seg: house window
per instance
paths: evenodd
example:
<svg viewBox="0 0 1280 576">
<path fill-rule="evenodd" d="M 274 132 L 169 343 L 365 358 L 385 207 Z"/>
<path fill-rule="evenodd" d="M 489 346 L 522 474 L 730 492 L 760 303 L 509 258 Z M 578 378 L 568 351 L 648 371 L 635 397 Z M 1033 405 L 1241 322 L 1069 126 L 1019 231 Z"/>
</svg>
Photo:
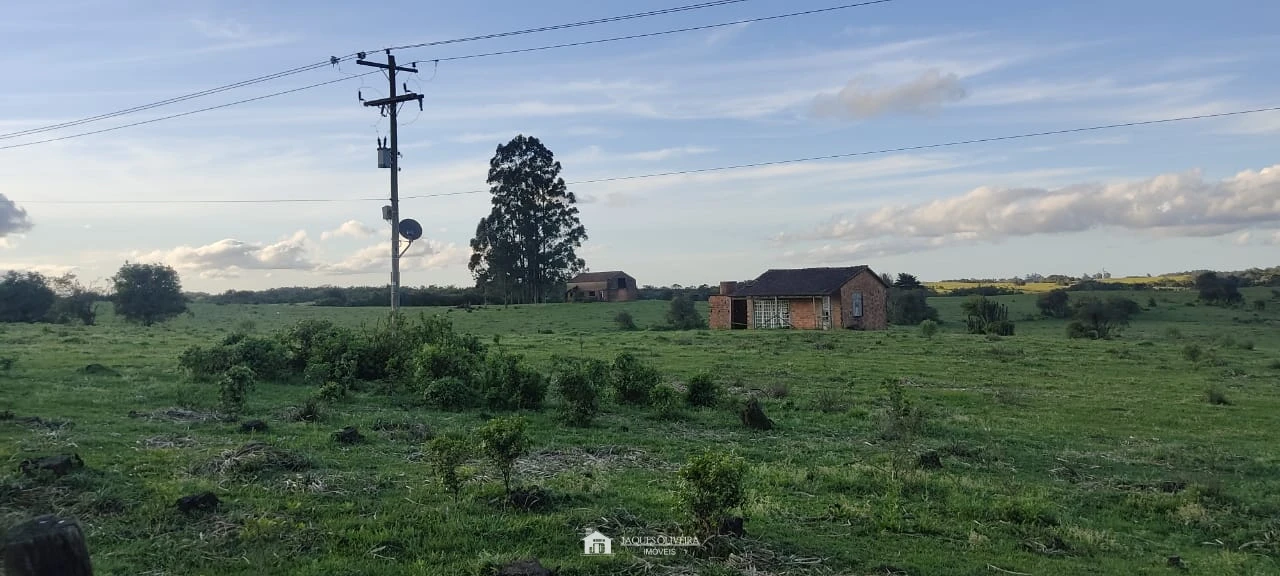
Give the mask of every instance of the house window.
<svg viewBox="0 0 1280 576">
<path fill-rule="evenodd" d="M 789 301 L 773 299 L 756 299 L 754 303 L 754 314 L 755 326 L 762 329 L 777 328 L 791 328 Z"/>
<path fill-rule="evenodd" d="M 624 278 L 617 278 L 617 289 L 627 289 L 627 280 L 624 276 Z"/>
<path fill-rule="evenodd" d="M 859 292 L 852 293 L 852 312 L 854 317 L 863 317 L 863 295 Z"/>
</svg>

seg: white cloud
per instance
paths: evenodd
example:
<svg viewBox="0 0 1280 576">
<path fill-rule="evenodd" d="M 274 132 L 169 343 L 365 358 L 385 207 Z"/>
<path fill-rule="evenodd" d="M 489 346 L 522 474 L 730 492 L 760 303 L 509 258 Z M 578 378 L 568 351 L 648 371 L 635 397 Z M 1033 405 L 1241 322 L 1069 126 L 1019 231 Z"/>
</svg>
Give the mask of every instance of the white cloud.
<svg viewBox="0 0 1280 576">
<path fill-rule="evenodd" d="M 4 194 L 0 193 L 0 238 L 13 234 L 24 232 L 31 228 L 32 224 L 25 210 L 12 201 L 7 198 Z"/>
<path fill-rule="evenodd" d="M 131 259 L 144 262 L 161 262 L 171 265 L 180 270 L 195 272 L 206 278 L 236 277 L 241 270 L 312 270 L 315 265 L 307 256 L 307 234 L 303 231 L 299 231 L 290 237 L 271 244 L 252 243 L 229 238 L 199 247 L 182 246 L 166 251 L 155 251 L 148 253 L 132 253 Z"/>
<path fill-rule="evenodd" d="M 22 272 L 29 271 L 38 273 L 47 277 L 59 276 L 76 271 L 79 267 L 72 265 L 48 264 L 14 263 L 10 262 L 0 262 L 0 273 L 4 273 L 10 271 L 17 271 Z"/>
<path fill-rule="evenodd" d="M 867 86 L 859 79 L 850 80 L 839 92 L 821 94 L 815 98 L 811 110 L 816 117 L 833 118 L 861 119 L 895 113 L 925 113 L 940 109 L 943 105 L 965 99 L 967 91 L 955 73 L 942 74 L 937 68 L 926 71 L 916 78 L 906 83 L 890 87 L 878 88 Z"/>
<path fill-rule="evenodd" d="M 453 267 L 465 263 L 469 257 L 469 250 L 454 243 L 446 243 L 430 240 L 416 242 L 401 258 L 401 267 L 402 273 L 406 271 L 436 269 Z M 355 275 L 390 271 L 390 262 L 389 247 L 384 244 L 376 244 L 365 247 L 339 262 L 321 264 L 315 268 L 319 272 L 336 275 Z"/>
<path fill-rule="evenodd" d="M 1251 232 L 1246 231 L 1240 234 L 1233 239 L 1233 243 L 1237 245 L 1243 246 L 1251 244 Z"/>
<path fill-rule="evenodd" d="M 345 237 L 354 238 L 367 238 L 375 235 L 377 231 L 361 222 L 356 220 L 348 220 L 335 229 L 322 232 L 321 237 L 322 241 L 334 238 L 341 238 Z"/>
<path fill-rule="evenodd" d="M 644 161 L 656 161 L 669 159 L 675 157 L 703 154 L 715 152 L 715 148 L 704 147 L 700 146 L 682 146 L 680 147 L 667 148 L 655 150 L 633 153 L 623 155 L 624 159 Z"/>
<path fill-rule="evenodd" d="M 216 40 L 242 40 L 250 36 L 250 28 L 243 23 L 228 19 L 219 21 L 214 21 L 197 18 L 193 18 L 189 22 L 196 31 L 208 38 Z"/>
<path fill-rule="evenodd" d="M 807 238 L 845 241 L 842 245 L 829 244 L 810 252 L 813 257 L 839 257 L 919 251 L 940 246 L 1043 234 L 1079 232 L 1100 228 L 1118 228 L 1166 235 L 1201 237 L 1228 234 L 1261 224 L 1280 224 L 1280 164 L 1257 171 L 1245 171 L 1220 181 L 1206 181 L 1198 171 L 1161 175 L 1145 180 L 1107 184 L 1077 184 L 1057 189 L 980 187 L 961 195 L 913 204 L 889 206 L 851 217 L 838 218 L 819 227 L 817 234 L 806 236 L 782 236 L 784 240 Z"/>
<path fill-rule="evenodd" d="M 712 46 L 728 42 L 737 37 L 749 27 L 750 23 L 740 23 L 735 25 L 719 28 L 714 30 L 707 35 L 705 42 L 708 46 Z"/>
</svg>

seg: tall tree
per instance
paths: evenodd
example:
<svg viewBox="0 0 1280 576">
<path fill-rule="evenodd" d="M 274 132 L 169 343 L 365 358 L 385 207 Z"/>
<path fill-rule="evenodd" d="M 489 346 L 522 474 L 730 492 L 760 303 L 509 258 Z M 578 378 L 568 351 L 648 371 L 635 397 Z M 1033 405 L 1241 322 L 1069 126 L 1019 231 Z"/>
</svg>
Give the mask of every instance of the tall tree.
<svg viewBox="0 0 1280 576">
<path fill-rule="evenodd" d="M 130 321 L 149 326 L 155 322 L 167 320 L 187 310 L 185 297 L 182 293 L 181 286 L 177 272 L 171 267 L 160 264 L 136 264 L 125 263 L 112 279 L 113 287 L 113 303 L 116 314 Z"/>
<path fill-rule="evenodd" d="M 899 273 L 896 280 L 892 284 L 893 287 L 906 290 L 915 290 L 924 288 L 924 285 L 920 282 L 916 276 L 908 273 Z"/>
<path fill-rule="evenodd" d="M 521 302 L 543 302 L 552 288 L 563 283 L 585 267 L 585 262 L 576 255 L 576 250 L 588 236 L 579 219 L 575 196 L 567 190 L 564 180 L 560 177 L 561 166 L 550 151 L 535 137 L 519 135 L 506 144 L 499 146 L 491 161 L 487 181 L 493 196 L 491 213 L 479 222 L 475 238 L 471 242 L 473 253 L 469 265 L 480 289 L 498 289 L 507 301 L 514 299 Z"/>
</svg>

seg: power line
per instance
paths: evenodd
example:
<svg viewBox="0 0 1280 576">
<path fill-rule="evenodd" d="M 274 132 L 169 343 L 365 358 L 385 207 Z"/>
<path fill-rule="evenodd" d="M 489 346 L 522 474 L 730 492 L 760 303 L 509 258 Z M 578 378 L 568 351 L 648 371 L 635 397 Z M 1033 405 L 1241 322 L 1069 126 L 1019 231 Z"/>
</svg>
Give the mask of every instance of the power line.
<svg viewBox="0 0 1280 576">
<path fill-rule="evenodd" d="M 184 112 L 116 126 L 102 129 L 23 143 L 0 146 L 0 150 L 4 150 L 31 146 L 88 136 L 162 121 L 186 116 L 266 99 L 337 83 L 373 74 L 380 74 L 379 70 L 362 74 L 344 77 L 287 90 Z"/>
<path fill-rule="evenodd" d="M 353 59 L 364 51 L 305 65 L 221 86 L 115 111 L 55 124 L 0 134 L 0 140 L 8 139 L 51 131 L 99 121 L 194 99 L 335 65 Z M 389 50 L 435 46 L 500 38 L 629 20 L 708 8 L 750 1 L 746 0 L 715 0 L 701 3 L 604 18 L 512 31 L 385 48 Z M 372 53 L 378 50 L 367 50 Z"/>
<path fill-rule="evenodd" d="M 749 163 L 694 169 L 574 181 L 565 184 L 578 185 L 653 178 L 806 162 L 942 148 L 1103 130 L 1164 124 L 1187 121 L 1219 118 L 1280 111 L 1280 106 L 1235 111 L 1101 125 L 1077 128 L 1033 132 L 1001 136 L 959 140 L 937 143 L 780 160 Z M 59 200 L 12 201 L 27 204 L 220 204 L 256 203 L 260 204 L 283 203 L 315 203 L 385 201 L 385 198 L 360 198 L 257 199 L 231 200 L 196 199 L 192 200 Z M 400 199 L 421 199 L 486 193 L 490 190 L 472 190 L 466 191 L 405 196 Z"/>
<path fill-rule="evenodd" d="M 572 23 L 547 26 L 516 31 L 490 34 L 454 39 L 388 47 L 386 50 L 401 50 L 444 45 L 465 42 L 493 39 L 526 34 L 559 30 L 584 26 L 615 22 L 700 9 L 744 2 L 750 0 L 716 0 L 708 2 L 619 16 L 609 17 Z"/>
<path fill-rule="evenodd" d="M 435 62 L 478 58 L 580 46 L 651 37 L 772 20 L 808 15 L 890 2 L 895 0 L 874 0 L 825 8 L 729 22 L 648 33 L 561 44 L 425 60 Z M 145 121 L 132 123 L 110 128 L 14 145 L 2 146 L 0 150 L 17 148 L 75 138 L 176 118 L 287 94 L 335 83 L 347 79 L 363 77 L 363 74 L 346 76 L 340 79 L 313 84 L 302 88 L 278 92 L 255 98 L 247 99 Z M 164 104 L 156 103 L 152 105 L 140 106 L 118 114 L 106 114 L 90 119 L 65 123 L 56 127 L 67 127 L 156 107 Z M 0 139 L 52 130 L 53 126 L 0 136 Z M 190 98 L 182 97 L 170 100 L 175 102 Z M 351 57 L 344 57 L 339 61 L 345 61 Z M 220 89 L 210 90 L 225 91 Z"/>
<path fill-rule="evenodd" d="M 519 49 L 515 49 L 468 55 L 438 58 L 433 60 L 442 62 L 540 51 L 554 49 L 591 45 L 626 40 L 646 38 L 679 33 L 704 30 L 753 23 L 829 12 L 892 2 L 896 0 L 871 0 L 862 2 L 837 6 L 741 20 L 661 31 L 600 39 Z"/>
</svg>

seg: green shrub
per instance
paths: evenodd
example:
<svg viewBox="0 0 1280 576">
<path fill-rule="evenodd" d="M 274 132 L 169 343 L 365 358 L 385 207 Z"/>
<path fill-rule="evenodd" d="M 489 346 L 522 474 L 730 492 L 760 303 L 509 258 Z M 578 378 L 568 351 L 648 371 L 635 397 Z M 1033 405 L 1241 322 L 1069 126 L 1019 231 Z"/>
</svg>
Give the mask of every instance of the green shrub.
<svg viewBox="0 0 1280 576">
<path fill-rule="evenodd" d="M 966 323 L 967 329 L 970 334 L 983 334 L 1005 336 L 1011 336 L 1014 332 L 1014 323 L 1008 320 L 1008 310 L 1007 306 L 984 296 L 974 296 L 962 304 L 962 309 L 967 314 Z"/>
<path fill-rule="evenodd" d="M 707 451 L 690 458 L 678 473 L 681 480 L 679 496 L 682 504 L 691 516 L 700 535 L 706 537 L 715 533 L 722 519 L 745 503 L 746 497 L 744 480 L 748 470 L 746 460 L 729 453 Z"/>
<path fill-rule="evenodd" d="M 348 391 L 345 386 L 337 382 L 329 381 L 320 386 L 317 392 L 317 398 L 323 401 L 332 403 L 337 402 L 345 398 Z"/>
<path fill-rule="evenodd" d="M 927 339 L 931 339 L 938 333 L 938 323 L 933 320 L 927 319 L 920 322 L 919 326 L 921 335 Z"/>
<path fill-rule="evenodd" d="M 1253 301 L 1253 306 L 1256 311 L 1265 311 L 1267 303 L 1265 299 L 1257 299 Z"/>
<path fill-rule="evenodd" d="M 899 440 L 907 442 L 923 431 L 925 418 L 922 410 L 913 404 L 907 395 L 904 384 L 906 379 L 891 379 L 886 381 L 887 399 L 882 415 L 880 438 L 887 441 Z"/>
<path fill-rule="evenodd" d="M 492 409 L 499 410 L 540 409 L 544 401 L 548 384 L 544 376 L 525 363 L 522 356 L 495 351 L 487 356 L 477 375 L 477 386 L 487 406 Z"/>
<path fill-rule="evenodd" d="M 680 415 L 681 408 L 683 403 L 679 393 L 675 388 L 667 384 L 659 384 L 652 389 L 650 393 L 650 405 L 653 407 L 658 418 L 665 420 L 670 420 L 677 419 Z"/>
<path fill-rule="evenodd" d="M 1230 405 L 1230 402 L 1225 393 L 1221 389 L 1213 388 L 1208 390 L 1206 394 L 1208 402 L 1213 405 Z"/>
<path fill-rule="evenodd" d="M 1068 318 L 1071 314 L 1071 310 L 1069 293 L 1066 290 L 1058 289 L 1038 295 L 1036 304 L 1043 316 L 1054 318 Z"/>
<path fill-rule="evenodd" d="M 232 416 L 238 415 L 243 409 L 247 392 L 253 388 L 256 382 L 253 370 L 243 365 L 238 365 L 232 367 L 225 372 L 219 382 L 219 391 L 220 407 L 223 412 Z"/>
<path fill-rule="evenodd" d="M 233 365 L 231 350 L 222 346 L 207 348 L 193 345 L 185 349 L 179 356 L 178 362 L 180 367 L 193 379 L 201 381 L 211 380 L 220 376 Z"/>
<path fill-rule="evenodd" d="M 694 376 L 689 380 L 687 389 L 686 398 L 688 404 L 700 407 L 713 407 L 718 403 L 719 397 L 719 387 L 710 374 L 704 372 Z"/>
<path fill-rule="evenodd" d="M 472 448 L 471 444 L 463 437 L 456 435 L 447 435 L 434 438 L 427 445 L 427 455 L 433 471 L 441 482 L 442 486 L 451 493 L 456 501 L 460 493 L 463 484 L 459 469 L 469 458 Z"/>
<path fill-rule="evenodd" d="M 633 331 L 638 329 L 633 316 L 630 312 L 624 310 L 617 313 L 614 318 L 614 322 L 618 326 L 620 330 L 627 331 Z"/>
<path fill-rule="evenodd" d="M 555 360 L 556 368 L 553 378 L 556 388 L 562 399 L 559 416 L 561 421 L 571 426 L 588 427 L 600 411 L 599 402 L 600 390 L 608 384 L 610 368 L 608 364 L 595 359 L 581 359 L 559 358 Z"/>
<path fill-rule="evenodd" d="M 526 432 L 527 422 L 521 417 L 500 418 L 491 420 L 477 430 L 481 451 L 491 463 L 502 478 L 505 491 L 509 495 L 511 491 L 512 470 L 516 461 L 528 451 L 530 442 Z"/>
<path fill-rule="evenodd" d="M 618 402 L 625 404 L 643 405 L 649 402 L 649 397 L 652 390 L 659 382 L 661 378 L 659 371 L 655 368 L 641 361 L 631 354 L 624 352 L 615 357 L 611 370 L 612 382 Z"/>
<path fill-rule="evenodd" d="M 412 363 L 415 379 L 419 382 L 426 382 L 448 377 L 470 382 L 481 361 L 481 357 L 458 338 L 447 338 L 440 341 L 423 344 L 413 358 Z"/>
<path fill-rule="evenodd" d="M 304 422 L 317 422 L 323 419 L 323 406 L 317 398 L 313 397 L 307 399 L 302 406 L 293 411 L 290 416 L 292 420 Z"/>
<path fill-rule="evenodd" d="M 1182 352 L 1182 356 L 1186 359 L 1192 362 L 1198 362 L 1204 355 L 1203 349 L 1196 343 L 1190 343 L 1183 347 Z"/>
<path fill-rule="evenodd" d="M 667 325 L 671 328 L 677 330 L 690 330 L 703 329 L 707 327 L 706 322 L 698 312 L 695 303 L 685 295 L 680 295 L 672 298 L 666 318 Z"/>
<path fill-rule="evenodd" d="M 1268 364 L 1268 368 L 1275 370 L 1280 370 L 1280 359 L 1275 359 Z"/>
<path fill-rule="evenodd" d="M 426 403 L 432 406 L 447 410 L 461 410 L 475 406 L 479 401 L 479 395 L 473 386 L 456 377 L 448 376 L 430 381 L 424 389 L 423 398 Z"/>
<path fill-rule="evenodd" d="M 927 304 L 928 291 L 921 288 L 896 288 L 890 288 L 888 302 L 888 321 L 892 324 L 904 326 L 916 325 L 925 320 L 938 320 L 938 311 Z"/>
</svg>

